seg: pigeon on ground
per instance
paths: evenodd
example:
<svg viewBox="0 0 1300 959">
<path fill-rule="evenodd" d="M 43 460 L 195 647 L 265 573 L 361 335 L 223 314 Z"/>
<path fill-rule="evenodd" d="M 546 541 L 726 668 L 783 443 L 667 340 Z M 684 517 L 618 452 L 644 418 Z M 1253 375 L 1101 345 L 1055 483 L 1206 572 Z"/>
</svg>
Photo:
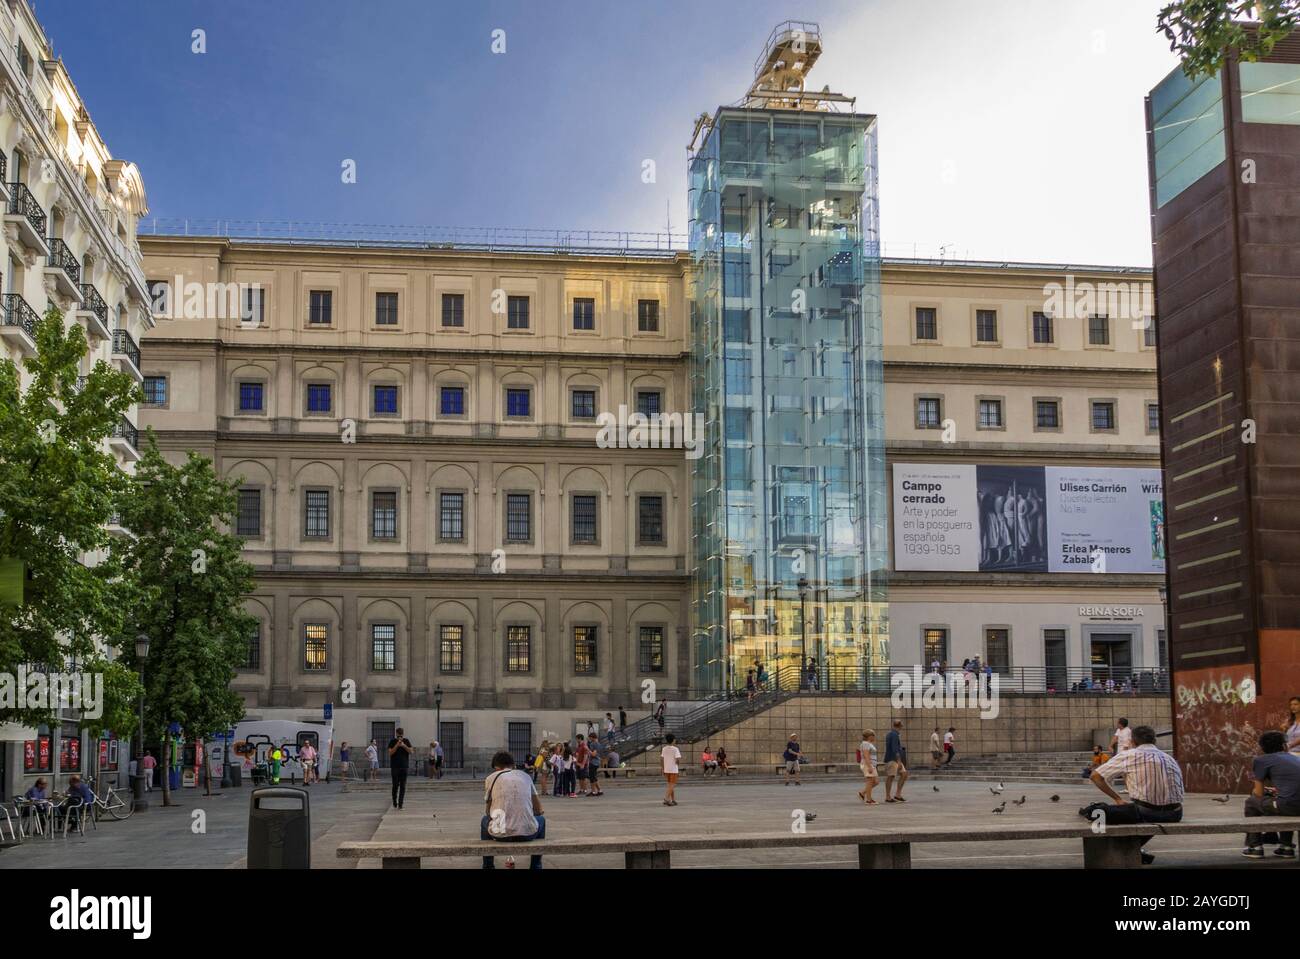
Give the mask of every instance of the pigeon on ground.
<svg viewBox="0 0 1300 959">
<path fill-rule="evenodd" d="M 1000 806 L 992 810 L 992 814 L 1001 814 L 1004 812 L 1006 805 L 1006 801 L 1003 801 Z"/>
<path fill-rule="evenodd" d="M 941 791 L 940 790 L 938 786 L 932 786 L 933 791 L 937 793 Z"/>
<path fill-rule="evenodd" d="M 995 795 L 1000 795 L 1005 787 L 1001 783 L 996 787 L 989 787 L 991 794 Z"/>
<path fill-rule="evenodd" d="M 1217 803 L 1228 803 L 1232 797 L 1228 794 L 1226 794 L 1221 798 L 1214 798 L 1213 801 Z"/>
<path fill-rule="evenodd" d="M 1012 804 L 1019 805 L 1024 805 L 1027 800 L 1027 796 L 1022 795 L 1021 800 L 1014 800 Z"/>
<path fill-rule="evenodd" d="M 1050 797 L 1050 801 L 1055 803 L 1060 801 L 1061 797 L 1058 795 L 1054 795 Z"/>
<path fill-rule="evenodd" d="M 805 817 L 805 822 L 812 822 L 816 820 L 817 814 L 809 812 Z"/>
</svg>

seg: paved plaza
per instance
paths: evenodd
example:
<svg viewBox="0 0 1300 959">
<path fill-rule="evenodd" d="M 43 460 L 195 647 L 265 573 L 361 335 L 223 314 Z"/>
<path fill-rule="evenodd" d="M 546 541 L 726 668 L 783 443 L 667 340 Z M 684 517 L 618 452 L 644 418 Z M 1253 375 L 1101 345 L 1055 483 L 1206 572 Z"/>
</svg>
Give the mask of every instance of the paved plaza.
<svg viewBox="0 0 1300 959">
<path fill-rule="evenodd" d="M 611 837 L 623 835 L 745 834 L 788 831 L 797 808 L 813 818 L 807 830 L 944 826 L 1079 824 L 1077 809 L 1100 795 L 1089 785 L 1007 784 L 1002 796 L 992 796 L 989 783 L 952 781 L 909 783 L 906 803 L 866 807 L 856 798 L 857 780 L 809 780 L 797 787 L 764 778 L 678 784 L 679 807 L 661 805 L 662 784 L 646 779 L 608 781 L 604 798 L 543 798 L 549 838 Z M 181 807 L 164 810 L 155 800 L 148 811 L 123 822 L 104 822 L 84 836 L 32 841 L 0 852 L 0 869 L 59 868 L 243 868 L 245 859 L 250 788 L 206 798 L 190 789 L 180 794 Z M 377 862 L 340 862 L 334 853 L 341 842 L 458 839 L 477 838 L 482 811 L 481 785 L 463 782 L 434 784 L 414 779 L 404 810 L 391 809 L 387 785 L 346 790 L 337 783 L 310 788 L 314 868 L 378 868 Z M 1082 868 L 1081 842 L 1071 839 L 994 843 L 933 843 L 913 846 L 913 868 Z M 857 868 L 856 849 L 849 846 L 799 849 L 710 851 L 673 854 L 673 868 Z M 1154 868 L 1193 867 L 1272 869 L 1295 865 L 1284 861 L 1248 862 L 1241 857 L 1241 836 L 1156 837 L 1149 848 L 1158 855 Z M 1241 796 L 1220 804 L 1204 794 L 1187 796 L 1187 820 L 1240 816 Z M 622 868 L 621 855 L 551 857 L 546 868 Z M 425 860 L 429 868 L 477 868 L 477 859 Z M 206 832 L 191 831 L 195 809 L 206 812 Z M 1010 800 L 1001 815 L 991 813 L 1005 799 Z M 506 850 L 520 857 L 521 847 Z"/>
</svg>

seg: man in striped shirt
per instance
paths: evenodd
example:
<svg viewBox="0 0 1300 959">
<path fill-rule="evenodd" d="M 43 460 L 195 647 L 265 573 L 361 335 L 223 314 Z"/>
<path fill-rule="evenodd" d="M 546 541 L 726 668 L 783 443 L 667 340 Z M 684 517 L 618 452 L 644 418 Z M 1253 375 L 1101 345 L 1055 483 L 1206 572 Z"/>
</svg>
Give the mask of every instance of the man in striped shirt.
<svg viewBox="0 0 1300 959">
<path fill-rule="evenodd" d="M 1184 783 L 1180 767 L 1172 756 L 1162 751 L 1155 745 L 1156 733 L 1151 726 L 1143 725 L 1132 729 L 1134 748 L 1123 750 L 1091 772 L 1091 781 L 1114 802 L 1099 803 L 1080 811 L 1091 819 L 1092 809 L 1102 809 L 1107 824 L 1161 823 L 1181 821 L 1183 814 Z M 1124 799 L 1111 788 L 1108 779 L 1118 775 L 1123 775 L 1128 798 Z M 1142 864 L 1150 864 L 1155 857 L 1142 849 Z"/>
</svg>

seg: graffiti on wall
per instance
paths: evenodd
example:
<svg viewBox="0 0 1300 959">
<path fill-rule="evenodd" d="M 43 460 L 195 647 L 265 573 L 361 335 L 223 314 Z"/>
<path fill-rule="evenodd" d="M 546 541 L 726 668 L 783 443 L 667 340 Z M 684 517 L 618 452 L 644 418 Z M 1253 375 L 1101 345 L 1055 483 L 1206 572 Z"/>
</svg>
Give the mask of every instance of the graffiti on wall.
<svg viewBox="0 0 1300 959">
<path fill-rule="evenodd" d="M 1187 789 L 1194 792 L 1243 793 L 1252 788 L 1251 771 L 1254 757 L 1259 754 L 1258 739 L 1264 731 L 1277 728 L 1284 715 L 1281 702 L 1261 702 L 1257 694 L 1253 665 L 1245 665 L 1180 672 L 1175 674 L 1175 724 L 1177 757 L 1182 765 Z"/>
</svg>

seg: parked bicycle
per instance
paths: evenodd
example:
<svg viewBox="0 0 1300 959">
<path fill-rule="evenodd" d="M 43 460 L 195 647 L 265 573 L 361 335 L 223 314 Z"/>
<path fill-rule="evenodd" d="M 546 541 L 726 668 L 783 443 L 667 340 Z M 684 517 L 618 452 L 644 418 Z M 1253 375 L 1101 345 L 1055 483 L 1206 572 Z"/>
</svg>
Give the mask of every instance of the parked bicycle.
<svg viewBox="0 0 1300 959">
<path fill-rule="evenodd" d="M 95 783 L 94 779 L 87 779 L 88 783 L 95 795 L 95 799 L 93 815 L 98 822 L 105 813 L 115 820 L 124 820 L 130 816 L 134 810 L 131 797 L 123 797 L 110 785 L 101 796 L 95 788 Z"/>
</svg>

